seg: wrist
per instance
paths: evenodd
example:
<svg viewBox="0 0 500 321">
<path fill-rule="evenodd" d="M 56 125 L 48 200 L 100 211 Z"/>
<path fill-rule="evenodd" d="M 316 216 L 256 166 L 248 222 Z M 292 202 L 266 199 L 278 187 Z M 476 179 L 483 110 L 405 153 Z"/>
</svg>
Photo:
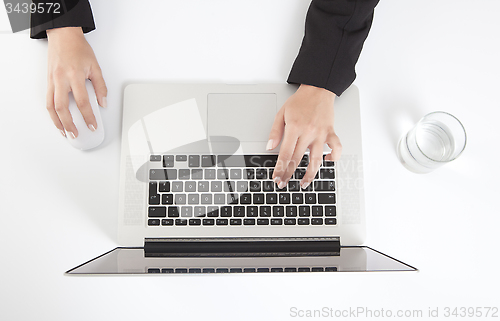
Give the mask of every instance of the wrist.
<svg viewBox="0 0 500 321">
<path fill-rule="evenodd" d="M 307 95 L 313 95 L 319 97 L 323 99 L 334 100 L 336 96 L 336 94 L 324 88 L 309 85 L 303 84 L 301 84 L 298 90 Z"/>
<path fill-rule="evenodd" d="M 46 31 L 47 35 L 48 41 L 68 40 L 72 40 L 80 38 L 84 38 L 84 36 L 83 31 L 81 27 L 62 27 L 64 28 L 60 28 L 50 29 Z"/>
</svg>

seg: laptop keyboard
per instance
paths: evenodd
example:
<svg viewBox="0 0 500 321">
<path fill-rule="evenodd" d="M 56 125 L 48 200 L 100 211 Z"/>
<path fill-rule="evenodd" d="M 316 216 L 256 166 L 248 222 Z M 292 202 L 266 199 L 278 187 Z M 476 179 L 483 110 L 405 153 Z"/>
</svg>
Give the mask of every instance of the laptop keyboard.
<svg viewBox="0 0 500 321">
<path fill-rule="evenodd" d="M 300 187 L 300 181 L 305 174 L 308 163 L 308 155 L 305 155 L 286 186 L 282 190 L 271 180 L 278 155 L 151 155 L 149 165 L 149 199 L 147 225 L 152 227 L 165 226 L 281 226 L 289 225 L 312 226 L 336 225 L 335 163 L 324 160 L 314 180 L 305 190 Z"/>
</svg>

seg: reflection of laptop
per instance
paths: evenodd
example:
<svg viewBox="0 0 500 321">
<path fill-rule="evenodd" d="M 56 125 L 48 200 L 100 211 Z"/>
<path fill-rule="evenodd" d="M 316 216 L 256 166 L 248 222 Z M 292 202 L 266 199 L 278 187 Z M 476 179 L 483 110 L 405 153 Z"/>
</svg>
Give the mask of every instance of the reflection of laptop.
<svg viewBox="0 0 500 321">
<path fill-rule="evenodd" d="M 68 272 L 74 274 L 125 273 L 191 273 L 325 271 L 416 270 L 409 266 L 362 245 L 365 235 L 360 117 L 358 91 L 354 85 L 335 101 L 335 129 L 343 144 L 343 155 L 338 163 L 324 162 L 314 182 L 304 191 L 298 184 L 309 162 L 306 155 L 286 187 L 280 190 L 271 179 L 279 148 L 271 152 L 266 151 L 268 135 L 276 113 L 297 87 L 291 85 L 149 84 L 133 84 L 125 88 L 122 142 L 119 220 L 119 243 L 132 247 L 113 250 Z"/>
</svg>

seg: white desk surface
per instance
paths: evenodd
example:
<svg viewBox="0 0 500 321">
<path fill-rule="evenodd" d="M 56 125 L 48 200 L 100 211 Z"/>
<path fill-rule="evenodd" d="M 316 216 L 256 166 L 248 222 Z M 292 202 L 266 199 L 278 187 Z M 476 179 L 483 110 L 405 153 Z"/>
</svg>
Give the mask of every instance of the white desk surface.
<svg viewBox="0 0 500 321">
<path fill-rule="evenodd" d="M 96 53 L 109 88 L 109 108 L 103 112 L 107 137 L 102 147 L 92 152 L 81 152 L 73 149 L 52 125 L 44 106 L 45 99 L 47 42 L 28 39 L 28 34 L 0 34 L 1 177 L 0 182 L 0 320 L 154 320 L 283 320 L 296 319 L 290 309 L 311 310 L 324 308 L 342 311 L 362 307 L 378 311 L 421 310 L 425 319 L 430 308 L 438 308 L 442 319 L 447 307 L 500 307 L 498 261 L 500 173 L 498 145 L 500 113 L 498 94 L 500 82 L 499 1 L 469 0 L 414 1 L 384 0 L 377 7 L 373 26 L 357 66 L 362 114 L 368 232 L 367 245 L 419 268 L 419 273 L 331 273 L 224 275 L 174 275 L 166 277 L 68 277 L 63 272 L 116 246 L 117 199 L 122 95 L 125 84 L 138 81 L 201 82 L 284 82 L 301 42 L 305 13 L 309 4 L 307 0 L 201 1 L 154 1 L 93 1 L 97 30 L 86 36 Z M 458 160 L 427 175 L 409 173 L 397 160 L 395 149 L 397 139 L 423 115 L 436 109 L 450 112 L 462 121 L 468 133 L 467 149 Z"/>
</svg>

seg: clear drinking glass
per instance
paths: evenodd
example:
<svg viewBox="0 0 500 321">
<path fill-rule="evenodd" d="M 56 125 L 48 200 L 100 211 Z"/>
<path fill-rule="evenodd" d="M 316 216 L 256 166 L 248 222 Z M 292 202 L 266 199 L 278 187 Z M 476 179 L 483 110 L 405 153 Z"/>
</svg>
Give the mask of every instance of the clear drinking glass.
<svg viewBox="0 0 500 321">
<path fill-rule="evenodd" d="M 426 115 L 405 135 L 401 139 L 398 145 L 398 157 L 405 167 L 411 171 L 418 173 L 427 173 L 455 159 L 461 154 L 465 147 L 466 143 L 466 133 L 464 127 L 458 119 L 449 113 L 438 111 Z"/>
</svg>

